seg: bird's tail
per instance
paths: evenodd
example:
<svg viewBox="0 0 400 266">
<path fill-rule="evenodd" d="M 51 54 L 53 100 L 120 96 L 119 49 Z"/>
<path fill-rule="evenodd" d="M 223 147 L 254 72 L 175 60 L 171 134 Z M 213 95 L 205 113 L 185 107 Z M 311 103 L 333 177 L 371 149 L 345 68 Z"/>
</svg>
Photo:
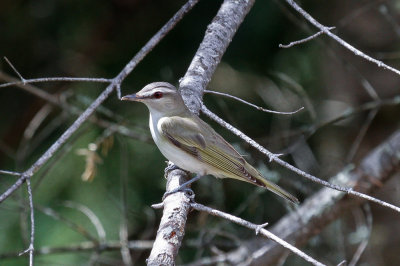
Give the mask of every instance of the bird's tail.
<svg viewBox="0 0 400 266">
<path fill-rule="evenodd" d="M 276 194 L 296 204 L 300 203 L 298 199 L 274 183 L 266 179 L 254 168 L 249 164 L 246 161 L 246 166 L 244 167 L 251 171 L 248 171 L 251 176 L 251 180 L 245 180 L 248 182 L 258 185 L 258 186 L 267 188 L 267 189 Z"/>
</svg>

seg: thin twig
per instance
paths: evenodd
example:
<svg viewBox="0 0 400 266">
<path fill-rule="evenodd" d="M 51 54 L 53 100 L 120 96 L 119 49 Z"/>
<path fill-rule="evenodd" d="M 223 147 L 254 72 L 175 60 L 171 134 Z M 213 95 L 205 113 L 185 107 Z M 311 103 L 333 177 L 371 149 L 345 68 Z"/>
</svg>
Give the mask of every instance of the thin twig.
<svg viewBox="0 0 400 266">
<path fill-rule="evenodd" d="M 122 258 L 124 265 L 129 266 L 133 265 L 133 261 L 128 246 L 129 239 L 128 224 L 128 202 L 127 198 L 128 192 L 127 193 L 128 181 L 128 168 L 130 159 L 129 156 L 129 152 L 127 148 L 127 143 L 125 143 L 125 139 L 121 138 L 123 142 L 121 143 L 120 162 L 120 190 L 122 206 L 122 212 L 120 224 L 119 235 L 121 243 L 121 250 L 120 250 Z"/>
<path fill-rule="evenodd" d="M 367 111 L 371 111 L 376 109 L 380 109 L 382 107 L 389 106 L 393 106 L 400 105 L 400 96 L 395 96 L 395 97 L 388 99 L 377 100 L 365 103 L 355 108 L 349 108 L 346 110 L 344 110 L 342 114 L 328 121 L 316 123 L 312 125 L 307 129 L 301 132 L 301 135 L 305 133 L 305 137 L 308 138 L 315 133 L 316 130 L 336 123 L 344 120 L 362 112 Z"/>
<path fill-rule="evenodd" d="M 23 252 L 19 253 L 19 256 L 29 252 L 29 265 L 32 266 L 33 266 L 34 243 L 35 231 L 35 222 L 34 215 L 33 198 L 30 180 L 30 178 L 27 178 L 26 181 L 27 188 L 28 194 L 28 198 L 30 210 L 30 220 L 31 224 L 30 235 L 30 243 L 28 249 L 24 250 Z"/>
<path fill-rule="evenodd" d="M 52 82 L 60 81 L 65 82 L 81 82 L 102 83 L 110 83 L 114 80 L 110 79 L 102 78 L 96 78 L 76 77 L 47 77 L 45 78 L 25 79 L 21 81 L 11 82 L 3 84 L 0 84 L 0 88 L 9 87 L 9 86 L 18 85 L 23 85 L 35 83 Z"/>
<path fill-rule="evenodd" d="M 266 109 L 262 107 L 256 105 L 246 101 L 238 97 L 225 93 L 214 91 L 208 90 L 204 90 L 204 93 L 208 93 L 226 97 L 234 99 L 245 104 L 253 107 L 258 110 L 269 113 L 285 115 L 292 115 L 299 112 L 304 109 L 304 107 L 300 107 L 300 108 L 294 111 L 290 112 L 285 112 L 277 111 Z"/>
<path fill-rule="evenodd" d="M 45 207 L 39 206 L 36 203 L 35 209 L 52 218 L 65 224 L 65 225 L 84 237 L 89 241 L 99 243 L 98 238 L 90 233 L 90 232 L 83 227 L 81 225 L 74 222 L 63 216 L 59 213 L 53 209 L 49 207 Z"/>
<path fill-rule="evenodd" d="M 288 44 L 287 45 L 279 44 L 279 48 L 289 48 L 295 45 L 307 42 L 318 37 L 320 35 L 324 33 L 323 31 L 319 31 L 313 35 L 303 39 L 291 42 Z M 335 27 L 329 27 L 326 29 L 331 30 L 335 29 Z"/>
<path fill-rule="evenodd" d="M 86 206 L 82 204 L 77 203 L 70 201 L 66 201 L 61 204 L 64 206 L 70 208 L 75 209 L 81 212 L 88 218 L 95 228 L 96 230 L 101 244 L 105 242 L 106 238 L 106 233 L 104 228 L 100 220 L 92 210 L 91 210 Z"/>
<path fill-rule="evenodd" d="M 110 79 L 100 78 L 86 78 L 80 77 L 82 78 L 72 77 L 49 77 L 43 78 L 29 79 L 25 79 L 8 59 L 7 57 L 4 57 L 5 60 L 10 66 L 18 76 L 20 79 L 20 81 L 11 82 L 3 84 L 0 84 L 0 88 L 6 87 L 14 85 L 21 85 L 19 84 L 25 85 L 29 83 L 51 82 L 57 81 L 72 82 L 89 82 L 106 83 L 110 83 L 114 80 Z"/>
<path fill-rule="evenodd" d="M 230 214 L 214 209 L 205 206 L 198 203 L 191 203 L 190 205 L 193 209 L 211 214 L 211 215 L 223 218 L 228 220 L 234 223 L 241 225 L 250 229 L 254 230 L 256 234 L 262 235 L 276 242 L 294 253 L 308 262 L 314 265 L 320 265 L 318 266 L 324 265 L 287 242 L 263 228 L 266 224 L 260 225 L 254 224 L 250 222 Z"/>
<path fill-rule="evenodd" d="M 63 254 L 64 253 L 89 252 L 95 251 L 96 250 L 100 252 L 106 251 L 119 250 L 121 249 L 121 244 L 119 240 L 112 240 L 105 243 L 100 244 L 96 241 L 88 241 L 64 246 L 54 247 L 43 247 L 35 250 L 35 255 Z M 152 248 L 154 241 L 150 240 L 133 240 L 128 242 L 128 249 L 135 251 L 139 251 L 148 250 Z M 0 254 L 0 259 L 14 258 L 19 254 L 15 252 L 6 253 Z"/>
<path fill-rule="evenodd" d="M 368 231 L 368 235 L 361 242 L 348 265 L 349 266 L 356 266 L 362 254 L 367 246 L 368 245 L 372 230 L 373 218 L 370 207 L 368 204 L 364 204 L 363 207 L 365 219 L 366 226 Z"/>
<path fill-rule="evenodd" d="M 0 174 L 3 174 L 17 176 L 21 176 L 22 174 L 23 173 L 12 171 L 4 170 L 0 170 Z"/>
<path fill-rule="evenodd" d="M 400 75 L 400 71 L 382 62 L 367 55 L 361 51 L 351 45 L 330 31 L 329 28 L 323 25 L 316 20 L 309 14 L 304 10 L 293 0 L 286 0 L 286 2 L 305 18 L 307 20 L 312 24 L 319 29 L 324 33 L 333 39 L 341 45 L 353 53 L 357 56 L 361 57 L 370 62 L 375 64 L 379 67 L 393 72 L 397 74 L 398 75 Z"/>
<path fill-rule="evenodd" d="M 21 80 L 21 81 L 24 85 L 26 82 L 26 81 L 18 71 L 8 59 L 7 57 L 4 57 L 5 60 L 13 70 L 18 76 Z"/>
<path fill-rule="evenodd" d="M 106 100 L 116 87 L 120 85 L 122 82 L 131 72 L 137 65 L 165 36 L 199 0 L 190 0 L 156 33 L 124 67 L 120 73 L 114 78 L 113 78 L 111 83 L 98 97 L 74 122 L 59 138 L 30 168 L 25 171 L 19 179 L 0 196 L 0 204 L 12 194 L 25 182 L 26 178 L 30 177 L 40 169 L 54 154 L 71 136 L 93 113 L 98 108 L 102 102 Z"/>
<path fill-rule="evenodd" d="M 11 83 L 15 83 L 16 86 L 48 102 L 57 107 L 61 108 L 66 111 L 74 115 L 80 115 L 83 111 L 75 106 L 71 105 L 67 102 L 62 100 L 55 96 L 30 84 L 18 84 L 13 77 L 10 76 L 1 71 L 0 72 L 0 78 Z M 114 123 L 95 116 L 92 116 L 87 120 L 101 127 L 106 128 L 112 127 L 120 134 L 132 138 L 137 139 L 141 141 L 147 142 L 149 139 L 145 135 L 137 133 L 130 129 L 125 126 Z M 102 108 L 97 108 L 96 111 L 101 113 Z M 119 122 L 123 124 L 123 121 L 119 121 Z"/>
<path fill-rule="evenodd" d="M 359 192 L 354 191 L 350 188 L 343 187 L 329 183 L 303 171 L 288 163 L 280 159 L 279 155 L 272 153 L 252 139 L 239 130 L 223 120 L 215 114 L 210 111 L 204 104 L 202 107 L 202 112 L 225 128 L 229 130 L 255 148 L 264 154 L 269 157 L 270 161 L 274 161 L 284 167 L 299 175 L 304 177 L 314 182 L 333 189 L 361 198 L 374 202 L 380 205 L 391 209 L 399 213 L 400 213 L 400 208 L 396 206 L 375 198 Z"/>
<path fill-rule="evenodd" d="M 369 112 L 367 117 L 360 129 L 357 135 L 357 136 L 353 142 L 346 157 L 346 158 L 345 162 L 350 163 L 353 159 L 357 152 L 361 144 L 361 143 L 365 136 L 373 120 L 378 112 L 378 108 L 374 109 L 373 109 Z"/>
</svg>

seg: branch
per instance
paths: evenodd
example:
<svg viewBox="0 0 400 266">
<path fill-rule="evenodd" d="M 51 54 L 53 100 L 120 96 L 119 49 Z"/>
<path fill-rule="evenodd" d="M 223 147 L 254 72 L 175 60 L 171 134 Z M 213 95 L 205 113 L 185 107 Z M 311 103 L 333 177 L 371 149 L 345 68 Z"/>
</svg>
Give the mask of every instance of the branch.
<svg viewBox="0 0 400 266">
<path fill-rule="evenodd" d="M 0 174 L 10 175 L 15 176 L 21 176 L 21 173 L 17 172 L 4 170 L 0 170 Z"/>
<path fill-rule="evenodd" d="M 150 52 L 183 17 L 199 0 L 189 0 L 141 49 L 125 66 L 122 70 L 116 77 L 112 79 L 107 87 L 74 122 L 50 147 L 45 153 L 41 155 L 31 167 L 24 171 L 17 181 L 2 194 L 0 196 L 0 203 L 7 199 L 10 196 L 26 181 L 30 192 L 30 180 L 35 173 L 47 162 L 80 127 L 111 94 L 115 89 L 120 97 L 120 86 L 123 81 L 146 55 Z M 28 249 L 30 256 L 30 265 L 33 265 L 34 237 L 34 217 L 31 193 L 29 193 L 31 220 L 31 242 Z M 10 63 L 11 66 L 21 79 L 24 84 L 26 81 Z"/>
<path fill-rule="evenodd" d="M 239 130 L 223 120 L 215 114 L 210 111 L 207 107 L 203 105 L 202 108 L 202 112 L 218 123 L 222 126 L 226 128 L 244 140 L 262 153 L 269 157 L 270 161 L 273 161 L 290 170 L 295 173 L 304 177 L 314 182 L 335 190 L 347 193 L 356 197 L 368 200 L 376 203 L 380 205 L 391 209 L 399 213 L 400 213 L 400 208 L 396 206 L 357 191 L 355 191 L 351 188 L 341 186 L 328 182 L 310 174 L 303 171 L 288 163 L 284 161 L 279 158 L 279 154 L 272 153 L 252 139 Z"/>
<path fill-rule="evenodd" d="M 316 38 L 325 32 L 321 31 L 320 31 L 306 38 L 299 40 L 291 42 L 288 44 L 287 45 L 279 44 L 279 48 L 289 48 L 294 46 L 300 44 L 307 42 Z M 336 28 L 334 27 L 329 27 L 328 30 L 332 30 Z"/>
<path fill-rule="evenodd" d="M 76 77 L 47 77 L 45 78 L 25 79 L 24 79 L 20 81 L 16 81 L 3 84 L 0 84 L 0 88 L 9 87 L 9 86 L 18 85 L 23 85 L 35 83 L 52 82 L 58 81 L 69 82 L 81 82 L 102 83 L 111 83 L 113 79 L 97 78 L 86 78 L 80 77 L 82 78 Z"/>
<path fill-rule="evenodd" d="M 44 247 L 35 250 L 35 255 L 63 254 L 64 253 L 86 252 L 90 252 L 97 251 L 97 252 L 118 250 L 124 245 L 119 241 L 109 241 L 101 244 L 96 241 L 87 241 L 77 244 L 73 244 L 64 246 L 54 247 Z M 148 250 L 152 247 L 154 241 L 148 240 L 132 240 L 127 243 L 127 247 L 131 250 L 139 251 Z M 0 254 L 0 259 L 2 260 L 17 257 L 19 253 L 13 252 Z"/>
<path fill-rule="evenodd" d="M 30 232 L 30 240 L 29 247 L 25 250 L 24 251 L 19 253 L 18 255 L 20 256 L 29 253 L 29 266 L 33 266 L 33 257 L 34 249 L 35 229 L 34 211 L 33 202 L 33 198 L 31 185 L 29 177 L 26 181 L 28 193 L 28 198 L 30 210 L 30 221 L 31 225 Z"/>
<path fill-rule="evenodd" d="M 154 244 L 149 257 L 147 261 L 147 265 L 175 265 L 176 258 L 185 232 L 186 219 L 190 209 L 190 197 L 185 193 L 179 192 L 168 195 L 163 202 L 164 209 L 163 214 Z M 172 191 L 178 188 L 187 181 L 188 174 L 181 169 L 176 169 L 168 172 L 167 180 L 166 191 Z"/>
<path fill-rule="evenodd" d="M 295 243 L 297 247 L 305 244 L 310 238 L 317 234 L 326 226 L 331 222 L 337 219 L 344 213 L 349 210 L 357 207 L 365 201 L 348 197 L 338 191 L 327 188 L 323 188 L 308 199 L 295 211 L 286 215 L 282 218 L 272 227 L 271 232 L 280 236 L 289 243 Z M 363 159 L 358 167 L 350 171 L 346 169 L 331 178 L 330 182 L 346 186 L 357 187 L 365 193 L 370 193 L 377 188 L 376 184 L 385 182 L 400 168 L 400 159 L 399 155 L 400 145 L 400 129 L 371 152 Z M 249 258 L 253 265 L 274 265 L 286 251 L 284 248 L 273 242 L 262 239 L 255 239 L 244 243 L 240 248 L 232 252 L 227 255 L 229 260 L 233 260 L 235 265 Z"/>
<path fill-rule="evenodd" d="M 319 266 L 324 265 L 287 242 L 283 240 L 269 231 L 263 228 L 267 225 L 257 225 L 242 219 L 230 214 L 222 212 L 218 210 L 196 203 L 191 203 L 190 206 L 194 209 L 208 213 L 214 216 L 220 217 L 253 230 L 255 231 L 256 235 L 260 234 L 274 241 L 283 248 L 285 248 L 291 251 L 313 265 L 317 265 Z"/>
<path fill-rule="evenodd" d="M 263 112 L 276 114 L 285 115 L 292 115 L 297 113 L 304 109 L 304 107 L 301 107 L 294 111 L 288 112 L 277 111 L 266 109 L 260 106 L 255 105 L 240 98 L 229 94 L 215 91 L 208 90 L 204 90 L 204 93 L 207 93 L 222 96 L 229 98 L 231 98 L 245 104 L 250 106 L 258 110 Z"/>
<path fill-rule="evenodd" d="M 117 76 L 113 78 L 110 84 L 98 97 L 75 121 L 59 138 L 30 168 L 26 170 L 16 182 L 0 196 L 0 204 L 12 194 L 24 183 L 27 178 L 29 178 L 41 168 L 54 154 L 71 136 L 91 115 L 100 104 L 105 101 L 112 92 L 117 88 L 119 88 L 124 79 L 128 76 L 137 65 L 163 38 L 197 2 L 199 0 L 190 0 L 155 34 L 127 64 Z"/>
<path fill-rule="evenodd" d="M 368 61 L 373 63 L 382 68 L 393 72 L 397 74 L 398 75 L 400 75 L 400 71 L 392 67 L 387 65 L 381 61 L 378 60 L 367 55 L 361 51 L 351 45 L 330 31 L 330 28 L 323 25 L 316 20 L 296 3 L 295 1 L 291 0 L 286 0 L 286 2 L 305 18 L 307 20 L 312 24 L 319 29 L 325 34 L 333 39 L 341 45 L 353 53 L 357 56 L 361 57 Z"/>
<path fill-rule="evenodd" d="M 185 75 L 180 81 L 180 92 L 186 104 L 192 113 L 199 114 L 202 104 L 202 96 L 204 91 L 217 67 L 220 62 L 222 57 L 231 41 L 238 28 L 253 5 L 255 0 L 225 0 L 212 22 L 208 26 L 204 37 Z"/>
</svg>

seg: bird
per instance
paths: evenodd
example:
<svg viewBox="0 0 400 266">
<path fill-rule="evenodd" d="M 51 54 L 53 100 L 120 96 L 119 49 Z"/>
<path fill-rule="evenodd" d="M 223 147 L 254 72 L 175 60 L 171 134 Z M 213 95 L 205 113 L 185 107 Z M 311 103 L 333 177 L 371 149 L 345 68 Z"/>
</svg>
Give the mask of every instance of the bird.
<svg viewBox="0 0 400 266">
<path fill-rule="evenodd" d="M 263 177 L 260 172 L 251 165 L 221 136 L 209 125 L 188 109 L 176 87 L 169 83 L 165 82 L 154 82 L 144 86 L 141 90 L 134 94 L 123 96 L 120 100 L 127 101 L 132 101 L 144 103 L 148 108 L 150 113 L 149 124 L 152 137 L 159 150 L 167 159 L 180 168 L 195 174 L 199 177 L 206 175 L 212 175 L 218 178 L 231 178 L 247 182 L 265 188 L 291 202 L 298 204 L 298 199 L 274 183 Z"/>
</svg>

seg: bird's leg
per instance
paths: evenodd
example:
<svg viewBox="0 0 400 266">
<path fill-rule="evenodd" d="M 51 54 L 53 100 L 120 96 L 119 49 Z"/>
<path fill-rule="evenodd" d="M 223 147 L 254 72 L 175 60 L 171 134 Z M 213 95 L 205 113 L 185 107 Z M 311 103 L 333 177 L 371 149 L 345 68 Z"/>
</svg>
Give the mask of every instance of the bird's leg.
<svg viewBox="0 0 400 266">
<path fill-rule="evenodd" d="M 163 201 L 167 196 L 168 196 L 177 192 L 185 192 L 192 196 L 194 195 L 194 191 L 187 187 L 187 186 L 198 180 L 202 177 L 205 175 L 203 175 L 197 174 L 197 175 L 188 181 L 184 183 L 177 188 L 170 191 L 165 192 L 162 198 Z"/>
</svg>

